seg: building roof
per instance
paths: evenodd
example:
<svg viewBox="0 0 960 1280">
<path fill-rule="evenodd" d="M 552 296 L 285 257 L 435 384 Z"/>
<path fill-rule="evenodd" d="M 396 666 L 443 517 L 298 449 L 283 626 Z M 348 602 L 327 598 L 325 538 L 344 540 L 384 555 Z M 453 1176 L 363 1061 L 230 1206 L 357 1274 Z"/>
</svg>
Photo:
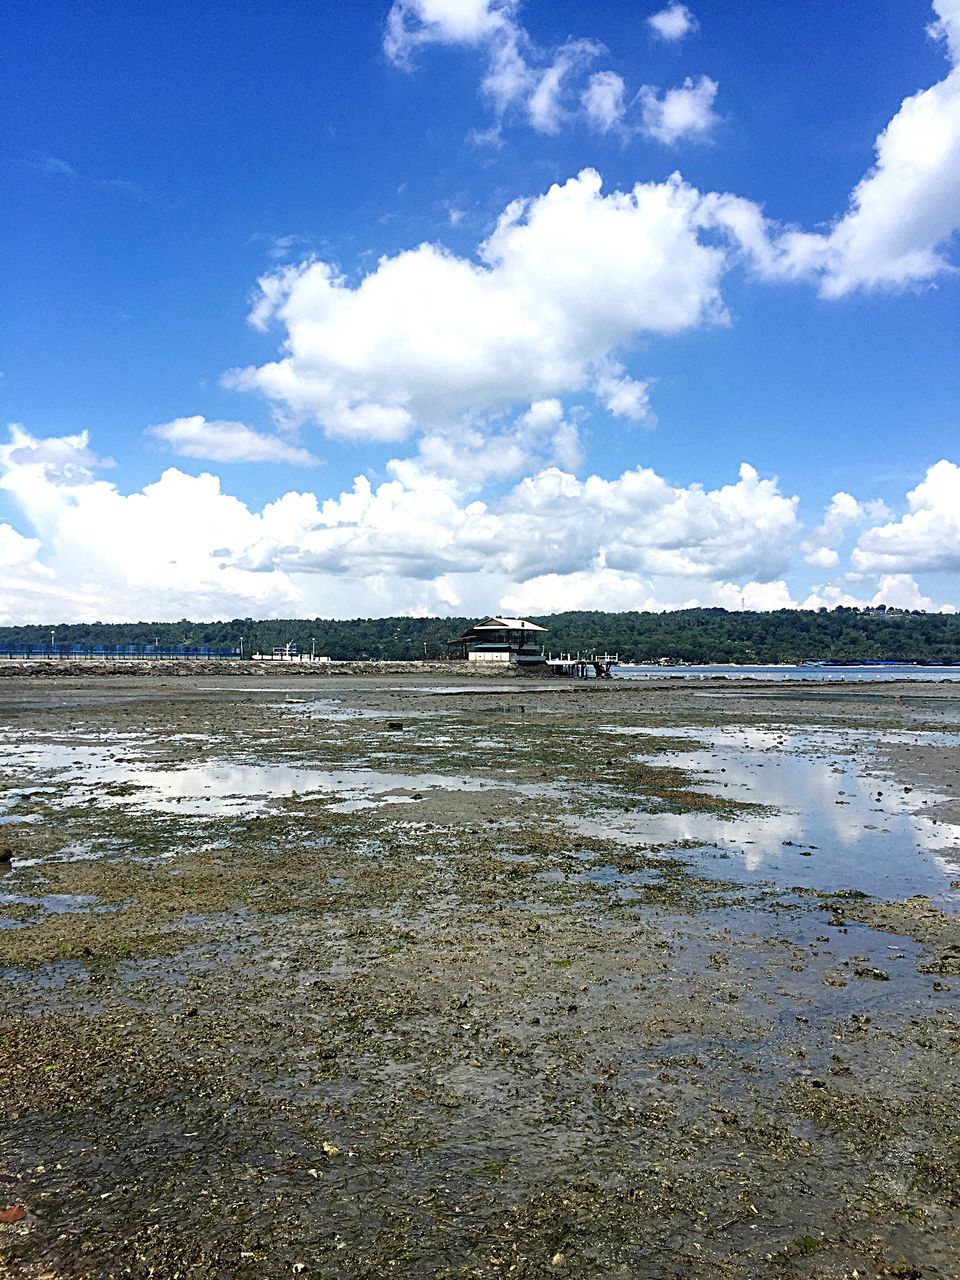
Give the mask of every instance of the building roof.
<svg viewBox="0 0 960 1280">
<path fill-rule="evenodd" d="M 469 631 L 503 630 L 532 631 L 545 632 L 547 628 L 540 626 L 529 621 L 517 618 L 491 617 L 482 622 L 475 624 Z"/>
<path fill-rule="evenodd" d="M 499 617 L 491 617 L 468 628 L 466 632 L 455 640 L 447 643 L 454 644 L 462 644 L 502 632 L 513 632 L 522 637 L 529 633 L 546 632 L 547 628 L 523 619 Z"/>
</svg>

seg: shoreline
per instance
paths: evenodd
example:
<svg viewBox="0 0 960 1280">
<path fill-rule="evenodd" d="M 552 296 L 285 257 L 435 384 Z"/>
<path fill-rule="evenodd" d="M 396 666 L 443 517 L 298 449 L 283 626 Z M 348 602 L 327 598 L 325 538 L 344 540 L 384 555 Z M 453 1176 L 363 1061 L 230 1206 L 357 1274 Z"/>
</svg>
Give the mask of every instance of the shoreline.
<svg viewBox="0 0 960 1280">
<path fill-rule="evenodd" d="M 277 680 L 330 682 L 346 677 L 363 677 L 371 681 L 388 675 L 415 680 L 427 676 L 441 677 L 460 683 L 520 682 L 523 686 L 629 686 L 663 688 L 682 683 L 731 687 L 731 674 L 710 674 L 724 667 L 731 673 L 745 673 L 735 677 L 737 688 L 860 686 L 911 687 L 960 685 L 960 667 L 955 677 L 878 675 L 868 680 L 844 679 L 841 674 L 825 677 L 795 675 L 781 680 L 750 675 L 753 670 L 803 671 L 802 667 L 786 664 L 711 664 L 702 669 L 695 667 L 658 671 L 654 665 L 624 666 L 625 673 L 643 672 L 642 679 L 633 674 L 615 675 L 610 679 L 583 679 L 542 670 L 455 660 L 360 660 L 323 662 L 180 659 L 0 659 L 0 679 L 75 680 L 108 678 L 221 677 L 225 679 L 267 678 Z M 940 672 L 951 668 L 917 666 L 913 670 Z M 851 665 L 850 670 L 877 670 L 869 664 L 862 666 Z M 841 673 L 845 666 L 830 667 L 831 673 Z"/>
</svg>

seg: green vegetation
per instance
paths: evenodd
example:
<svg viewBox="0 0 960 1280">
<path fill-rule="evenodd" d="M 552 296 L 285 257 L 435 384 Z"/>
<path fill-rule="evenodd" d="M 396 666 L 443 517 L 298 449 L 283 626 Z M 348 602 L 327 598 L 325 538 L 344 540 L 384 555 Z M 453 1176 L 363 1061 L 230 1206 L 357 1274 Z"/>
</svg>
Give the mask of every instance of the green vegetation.
<svg viewBox="0 0 960 1280">
<path fill-rule="evenodd" d="M 888 660 L 932 663 L 960 661 L 960 615 L 910 613 L 882 607 L 862 609 L 839 607 L 831 611 L 782 610 L 768 613 L 731 612 L 712 608 L 687 609 L 668 613 L 575 611 L 531 619 L 549 627 L 545 646 L 555 652 L 607 651 L 638 663 L 663 658 L 687 662 L 794 662 L 808 659 L 838 661 Z M 448 655 L 447 643 L 476 619 L 393 617 L 339 621 L 319 618 L 157 623 L 88 623 L 0 628 L 0 642 L 48 643 L 53 629 L 57 643 L 108 644 L 173 644 L 242 646 L 246 655 L 292 642 L 303 651 L 338 659 L 436 659 Z"/>
</svg>

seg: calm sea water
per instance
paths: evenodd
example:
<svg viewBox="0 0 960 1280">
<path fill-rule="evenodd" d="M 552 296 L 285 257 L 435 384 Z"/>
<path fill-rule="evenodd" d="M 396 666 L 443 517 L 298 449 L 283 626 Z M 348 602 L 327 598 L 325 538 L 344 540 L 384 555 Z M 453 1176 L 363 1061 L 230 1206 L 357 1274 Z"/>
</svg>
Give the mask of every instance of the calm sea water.
<svg viewBox="0 0 960 1280">
<path fill-rule="evenodd" d="M 960 666 L 855 666 L 820 667 L 814 666 L 712 665 L 680 666 L 641 665 L 616 667 L 611 674 L 616 679 L 660 679 L 671 677 L 689 680 L 713 678 L 788 681 L 871 682 L 897 680 L 930 681 L 960 681 Z"/>
</svg>

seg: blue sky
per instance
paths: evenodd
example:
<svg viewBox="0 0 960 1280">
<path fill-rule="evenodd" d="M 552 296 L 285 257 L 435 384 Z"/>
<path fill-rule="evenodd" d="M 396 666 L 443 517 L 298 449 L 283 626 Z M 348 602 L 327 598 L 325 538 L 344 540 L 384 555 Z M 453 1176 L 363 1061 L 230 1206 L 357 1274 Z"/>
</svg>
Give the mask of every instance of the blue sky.
<svg viewBox="0 0 960 1280">
<path fill-rule="evenodd" d="M 877 602 L 933 609 L 960 605 L 960 545 L 956 237 L 960 205 L 960 0 L 758 6 L 745 0 L 583 6 L 558 0 L 407 0 L 318 5 L 12 5 L 0 88 L 4 294 L 0 397 L 0 621 L 240 615 L 537 612 L 573 608 L 766 607 Z"/>
</svg>

